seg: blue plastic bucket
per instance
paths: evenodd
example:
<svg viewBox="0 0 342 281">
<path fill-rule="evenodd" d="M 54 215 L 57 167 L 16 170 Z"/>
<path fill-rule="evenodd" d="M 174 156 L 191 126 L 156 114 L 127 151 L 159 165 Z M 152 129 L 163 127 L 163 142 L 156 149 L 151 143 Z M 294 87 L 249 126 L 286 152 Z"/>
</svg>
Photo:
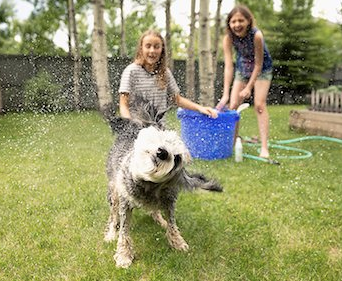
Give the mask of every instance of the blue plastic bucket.
<svg viewBox="0 0 342 281">
<path fill-rule="evenodd" d="M 179 108 L 177 111 L 177 116 L 181 123 L 181 134 L 182 138 L 190 152 L 192 157 L 207 160 L 223 159 L 231 156 L 233 152 L 234 137 L 236 122 L 240 119 L 240 115 L 234 110 L 226 111 L 218 113 L 218 118 L 215 119 L 195 111 Z"/>
</svg>

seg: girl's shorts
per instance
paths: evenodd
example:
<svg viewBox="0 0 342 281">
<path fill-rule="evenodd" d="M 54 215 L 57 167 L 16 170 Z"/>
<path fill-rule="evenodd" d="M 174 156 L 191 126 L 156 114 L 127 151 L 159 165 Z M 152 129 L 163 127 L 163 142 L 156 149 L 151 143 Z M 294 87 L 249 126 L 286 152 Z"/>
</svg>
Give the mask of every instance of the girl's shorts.
<svg viewBox="0 0 342 281">
<path fill-rule="evenodd" d="M 257 80 L 266 80 L 271 81 L 273 77 L 272 70 L 268 70 L 264 72 L 263 72 L 257 76 Z M 239 70 L 235 71 L 235 80 L 236 80 L 248 83 L 249 77 L 248 78 L 244 76 Z"/>
</svg>

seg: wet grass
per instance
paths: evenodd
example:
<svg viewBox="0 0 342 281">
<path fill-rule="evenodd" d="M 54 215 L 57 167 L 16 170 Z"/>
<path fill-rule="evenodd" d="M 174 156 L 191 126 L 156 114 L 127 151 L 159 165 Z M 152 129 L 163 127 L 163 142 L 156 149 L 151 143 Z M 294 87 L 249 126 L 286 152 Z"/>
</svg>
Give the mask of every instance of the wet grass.
<svg viewBox="0 0 342 281">
<path fill-rule="evenodd" d="M 280 166 L 266 164 L 262 162 L 246 159 L 241 163 L 235 163 L 232 158 L 215 161 L 195 160 L 188 168 L 215 178 L 224 186 L 224 193 L 216 194 L 202 192 L 182 193 L 178 201 L 176 215 L 179 227 L 190 246 L 189 253 L 180 253 L 169 248 L 163 230 L 139 209 L 134 212 L 131 232 L 135 247 L 136 258 L 129 270 L 116 269 L 113 260 L 114 245 L 103 242 L 103 234 L 108 214 L 106 191 L 105 160 L 113 139 L 109 128 L 95 111 L 55 115 L 9 114 L 0 117 L 0 280 L 211 280 L 342 280 L 342 145 L 316 139 L 291 145 L 313 152 L 313 157 L 301 160 L 282 159 Z M 294 106 L 270 106 L 271 140 L 279 140 L 296 138 L 304 135 L 289 130 L 288 125 L 289 112 Z M 243 137 L 257 135 L 257 125 L 253 110 L 243 111 L 240 132 Z M 179 124 L 173 112 L 169 117 L 170 126 L 179 130 Z M 253 147 L 245 147 L 245 153 L 256 153 Z M 272 156 L 276 158 L 281 152 L 271 149 Z"/>
</svg>

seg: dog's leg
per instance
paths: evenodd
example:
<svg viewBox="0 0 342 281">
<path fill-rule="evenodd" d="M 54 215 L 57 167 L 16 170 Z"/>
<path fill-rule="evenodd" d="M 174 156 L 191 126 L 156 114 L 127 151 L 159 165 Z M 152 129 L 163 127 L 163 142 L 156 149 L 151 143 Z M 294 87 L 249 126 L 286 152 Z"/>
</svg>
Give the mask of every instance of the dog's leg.
<svg viewBox="0 0 342 281">
<path fill-rule="evenodd" d="M 125 200 L 120 198 L 119 212 L 120 222 L 120 226 L 117 247 L 116 252 L 114 256 L 114 260 L 116 261 L 116 267 L 126 268 L 130 266 L 134 258 L 132 243 L 131 239 L 129 235 L 129 228 L 132 211 L 129 206 L 128 202 Z"/>
<path fill-rule="evenodd" d="M 168 223 L 167 225 L 166 236 L 170 245 L 177 250 L 188 251 L 189 247 L 185 240 L 184 239 L 181 235 L 180 231 L 179 231 L 175 221 L 174 212 L 174 206 L 172 203 L 172 206 L 166 211 Z"/>
<path fill-rule="evenodd" d="M 160 210 L 155 210 L 157 211 L 153 211 L 150 213 L 154 221 L 158 223 L 159 225 L 165 229 L 167 229 L 167 221 L 163 218 Z"/>
<path fill-rule="evenodd" d="M 113 183 L 109 183 L 109 189 L 110 191 L 108 195 L 108 200 L 110 204 L 110 214 L 108 222 L 106 229 L 104 240 L 108 242 L 114 241 L 117 237 L 117 233 L 119 228 L 119 202 L 118 197 L 116 192 L 114 192 L 114 188 Z"/>
<path fill-rule="evenodd" d="M 118 206 L 118 200 L 116 200 L 111 204 L 110 209 L 111 207 L 110 214 L 106 230 L 104 239 L 106 242 L 110 242 L 115 240 L 117 237 L 117 235 L 119 227 L 119 223 Z"/>
</svg>

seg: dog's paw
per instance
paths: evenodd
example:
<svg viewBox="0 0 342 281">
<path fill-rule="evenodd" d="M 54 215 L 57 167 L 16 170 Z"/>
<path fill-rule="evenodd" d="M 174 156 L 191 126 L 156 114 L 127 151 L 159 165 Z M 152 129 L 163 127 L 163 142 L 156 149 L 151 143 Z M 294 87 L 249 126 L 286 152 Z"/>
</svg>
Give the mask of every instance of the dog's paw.
<svg viewBox="0 0 342 281">
<path fill-rule="evenodd" d="M 184 238 L 183 241 L 176 241 L 178 242 L 173 245 L 172 246 L 177 250 L 183 251 L 186 252 L 189 250 L 189 245 L 185 242 Z"/>
<path fill-rule="evenodd" d="M 132 255 L 125 255 L 117 253 L 114 255 L 114 259 L 116 263 L 116 267 L 121 268 L 127 268 L 131 265 L 134 258 Z"/>
<path fill-rule="evenodd" d="M 188 245 L 182 236 L 181 236 L 179 231 L 177 230 L 179 229 L 172 229 L 172 231 L 167 231 L 167 234 L 166 234 L 168 241 L 171 246 L 177 250 L 183 251 L 187 251 L 189 250 L 189 246 Z"/>
<path fill-rule="evenodd" d="M 132 243 L 130 237 L 126 236 L 120 236 L 119 235 L 117 248 L 115 253 L 114 258 L 117 267 L 122 268 L 127 268 L 131 265 L 134 258 L 134 252 L 132 248 Z"/>
</svg>

